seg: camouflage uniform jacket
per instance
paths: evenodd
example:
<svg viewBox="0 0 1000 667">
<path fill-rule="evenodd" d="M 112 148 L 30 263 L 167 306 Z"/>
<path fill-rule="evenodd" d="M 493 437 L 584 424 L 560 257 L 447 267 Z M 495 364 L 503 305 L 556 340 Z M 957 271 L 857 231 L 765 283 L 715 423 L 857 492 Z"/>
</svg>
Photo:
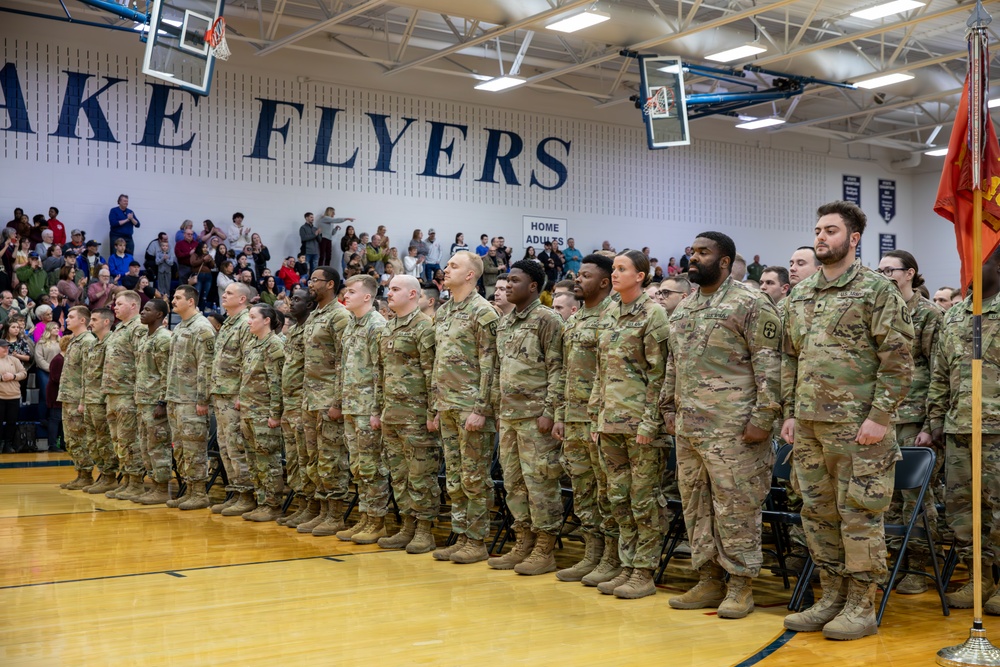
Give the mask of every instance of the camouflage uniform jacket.
<svg viewBox="0 0 1000 667">
<path fill-rule="evenodd" d="M 453 300 L 445 302 L 435 315 L 435 334 L 436 350 L 433 380 L 435 391 L 435 408 L 437 412 L 448 410 L 468 411 L 486 417 L 492 417 L 491 393 L 493 388 L 498 314 L 490 304 L 474 291 L 463 301 L 457 302 Z"/>
<path fill-rule="evenodd" d="M 599 337 L 599 350 L 595 383 L 588 406 L 596 433 L 633 433 L 654 439 L 660 433 L 662 425 L 658 399 L 664 377 L 668 346 L 669 325 L 665 310 L 643 293 L 629 305 L 618 301 L 611 304 L 601 317 Z"/>
<path fill-rule="evenodd" d="M 594 308 L 584 308 L 571 315 L 565 325 L 563 333 L 563 355 L 564 399 L 557 407 L 555 421 L 574 423 L 591 421 L 588 405 L 596 379 L 599 327 L 601 316 L 611 303 L 610 295 Z"/>
<path fill-rule="evenodd" d="M 515 310 L 501 318 L 497 331 L 497 351 L 494 371 L 493 402 L 496 417 L 506 419 L 526 419 L 544 417 L 554 420 L 557 408 L 562 404 L 564 389 L 563 377 L 562 334 L 563 323 L 559 315 L 536 299 L 522 311 Z"/>
<path fill-rule="evenodd" d="M 704 296 L 700 290 L 682 300 L 670 317 L 669 355 L 661 397 L 661 409 L 664 414 L 676 414 L 676 432 L 684 438 L 707 438 L 722 434 L 741 433 L 748 422 L 761 429 L 770 431 L 780 410 L 781 325 L 778 313 L 767 295 L 727 278 L 714 294 Z"/>
<path fill-rule="evenodd" d="M 354 415 L 375 416 L 381 415 L 376 404 L 377 365 L 381 335 L 386 323 L 385 318 L 374 308 L 359 319 L 352 315 L 343 333 L 343 370 L 341 376 L 342 383 L 337 392 L 344 414 Z"/>
<path fill-rule="evenodd" d="M 285 360 L 282 369 L 281 387 L 285 402 L 285 409 L 301 409 L 303 389 L 304 339 L 304 324 L 296 324 L 289 329 L 284 345 Z"/>
<path fill-rule="evenodd" d="M 182 320 L 174 329 L 171 338 L 170 355 L 167 373 L 166 401 L 176 403 L 209 406 L 210 375 L 214 353 L 215 329 L 201 313 L 196 313 L 186 320 Z"/>
<path fill-rule="evenodd" d="M 914 337 L 911 347 L 914 369 L 913 377 L 908 393 L 898 408 L 895 422 L 901 424 L 916 423 L 924 425 L 924 430 L 929 431 L 926 420 L 927 414 L 927 396 L 931 373 L 931 365 L 943 315 L 938 307 L 915 291 L 913 296 L 906 304 L 910 314 L 914 331 Z"/>
<path fill-rule="evenodd" d="M 138 337 L 148 330 L 142 324 L 139 317 L 135 316 L 127 322 L 122 322 L 107 336 L 105 346 L 105 367 L 102 380 L 104 393 L 114 395 L 134 394 L 135 390 Z"/>
<path fill-rule="evenodd" d="M 913 329 L 909 312 L 894 283 L 855 261 L 846 272 L 831 282 L 826 279 L 822 270 L 799 283 L 788 296 L 789 304 L 783 335 L 782 386 L 784 417 L 831 423 L 862 423 L 866 418 L 888 427 L 911 382 L 914 365 L 910 353 Z"/>
<path fill-rule="evenodd" d="M 149 405 L 158 403 L 166 400 L 166 381 L 171 339 L 171 332 L 161 325 L 152 336 L 148 336 L 148 328 L 142 327 L 137 342 L 135 392 L 135 403 L 142 405 Z"/>
<path fill-rule="evenodd" d="M 327 305 L 312 312 L 304 323 L 303 344 L 304 356 L 303 393 L 303 410 L 318 411 L 327 411 L 330 407 L 341 408 L 340 394 L 342 366 L 342 338 L 343 332 L 351 318 L 350 313 L 334 298 Z"/>
<path fill-rule="evenodd" d="M 931 430 L 943 428 L 945 432 L 955 434 L 968 434 L 972 432 L 972 299 L 971 295 L 951 308 L 944 315 L 936 347 L 928 396 L 928 417 Z M 1000 295 L 983 302 L 982 325 L 982 432 L 986 434 L 1000 434 Z"/>
<path fill-rule="evenodd" d="M 434 325 L 430 317 L 416 309 L 409 316 L 391 318 L 385 326 L 380 342 L 375 400 L 376 410 L 381 412 L 381 421 L 391 424 L 423 424 L 434 416 L 432 378 L 435 353 Z"/>
<path fill-rule="evenodd" d="M 96 336 L 87 330 L 79 334 L 74 335 L 67 347 L 64 357 L 64 364 L 57 399 L 68 406 L 77 406 L 83 403 L 84 388 L 85 384 L 84 373 L 87 364 L 86 360 L 90 348 L 96 341 Z"/>
<path fill-rule="evenodd" d="M 254 337 L 244 357 L 239 392 L 240 413 L 244 416 L 251 416 L 264 420 L 269 419 L 281 420 L 283 405 L 283 395 L 281 385 L 283 367 L 285 358 L 283 345 L 277 335 L 272 332 L 262 339 Z"/>
<path fill-rule="evenodd" d="M 257 342 L 256 338 L 249 330 L 248 323 L 249 309 L 245 309 L 236 315 L 228 317 L 222 325 L 216 336 L 211 372 L 211 395 L 234 396 L 241 393 L 241 377 L 244 358 L 249 348 Z"/>
<path fill-rule="evenodd" d="M 106 404 L 106 395 L 103 390 L 103 381 L 107 344 L 110 333 L 101 340 L 96 338 L 93 344 L 88 348 L 84 364 L 83 375 L 84 385 L 83 404 Z"/>
</svg>

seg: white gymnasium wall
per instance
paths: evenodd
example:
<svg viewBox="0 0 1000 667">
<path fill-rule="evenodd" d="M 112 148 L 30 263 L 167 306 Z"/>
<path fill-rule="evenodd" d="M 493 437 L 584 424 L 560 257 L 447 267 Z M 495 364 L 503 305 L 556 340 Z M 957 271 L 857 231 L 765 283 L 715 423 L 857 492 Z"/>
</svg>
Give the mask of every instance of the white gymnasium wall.
<svg viewBox="0 0 1000 667">
<path fill-rule="evenodd" d="M 616 248 L 648 246 L 662 261 L 681 252 L 699 230 L 714 229 L 730 233 L 747 259 L 758 253 L 764 262 L 785 264 L 794 247 L 810 243 L 816 205 L 841 196 L 841 174 L 861 175 L 863 203 L 872 220 L 862 259 L 873 267 L 878 262 L 877 230 L 895 232 L 899 248 L 913 243 L 913 178 L 889 174 L 876 162 L 845 160 L 812 153 L 719 142 L 695 132 L 692 147 L 648 152 L 641 127 L 570 118 L 558 113 L 538 113 L 353 87 L 301 82 L 286 72 L 268 73 L 265 60 L 242 59 L 218 66 L 211 95 L 197 100 L 183 92 L 169 93 L 164 113 L 180 112 L 177 122 L 163 120 L 157 142 L 176 145 L 192 140 L 189 151 L 141 146 L 155 81 L 142 76 L 139 42 L 126 35 L 15 18 L 25 29 L 8 31 L 2 46 L 9 75 L 14 64 L 33 133 L 13 132 L 7 109 L 0 109 L 0 128 L 4 128 L 0 212 L 21 206 L 31 215 L 56 204 L 67 227 L 83 226 L 97 239 L 107 238 L 107 212 L 124 191 L 144 225 L 136 234 L 139 249 L 160 230 L 175 231 L 184 218 L 228 223 L 233 210 L 244 211 L 249 226 L 261 233 L 275 258 L 295 251 L 303 212 L 335 205 L 340 216 L 356 217 L 359 233 L 386 224 L 394 244 L 405 244 L 413 229 L 435 227 L 444 246 L 461 230 L 473 246 L 482 232 L 504 236 L 519 255 L 522 215 L 567 218 L 569 233 L 585 253 L 608 238 Z M 89 73 L 83 99 L 98 91 L 110 77 L 123 79 L 95 98 L 117 143 L 93 140 L 86 113 L 75 113 L 77 139 L 57 135 L 70 75 L 65 72 Z M 523 139 L 523 152 L 511 162 L 519 184 L 508 182 L 497 167 L 494 182 L 481 182 L 490 129 L 512 133 Z M 278 104 L 274 127 L 289 123 L 286 137 L 270 132 L 269 160 L 251 158 L 261 114 L 261 98 L 301 105 L 302 111 Z M 414 117 L 393 152 L 390 171 L 374 171 L 380 149 L 368 113 L 388 116 L 386 126 L 393 137 Z M 311 165 L 324 111 L 317 107 L 338 108 L 326 161 L 342 163 L 358 150 L 353 168 Z M 897 218 L 888 226 L 878 217 L 876 179 L 893 177 L 897 183 Z M 451 155 L 430 149 L 432 122 L 467 126 L 465 139 L 456 128 L 446 128 L 442 149 L 454 141 Z M 437 174 L 462 173 L 456 178 L 422 176 L 430 153 L 438 156 Z M 502 134 L 499 153 L 508 151 L 511 136 Z M 538 144 L 545 143 L 548 163 L 536 156 Z M 559 180 L 559 165 L 565 166 L 565 184 L 550 190 Z M 41 42 L 42 28 L 59 38 Z M 543 187 L 530 184 L 533 173 Z"/>
<path fill-rule="evenodd" d="M 914 217 L 913 232 L 915 237 L 913 251 L 931 294 L 941 286 L 959 287 L 960 279 L 960 265 L 953 225 L 947 220 L 934 213 L 933 208 L 940 179 L 940 171 L 914 176 Z"/>
</svg>

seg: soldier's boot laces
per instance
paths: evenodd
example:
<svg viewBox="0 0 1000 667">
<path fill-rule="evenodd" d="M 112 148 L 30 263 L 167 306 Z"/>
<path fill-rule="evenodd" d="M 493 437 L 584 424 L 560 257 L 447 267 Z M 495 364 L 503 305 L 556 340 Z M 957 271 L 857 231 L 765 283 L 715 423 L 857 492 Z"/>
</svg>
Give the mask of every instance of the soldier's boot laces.
<svg viewBox="0 0 1000 667">
<path fill-rule="evenodd" d="M 253 491 L 241 491 L 238 495 L 238 499 L 236 502 L 220 512 L 222 516 L 242 516 L 247 513 L 254 511 L 257 506 L 256 498 Z"/>
<path fill-rule="evenodd" d="M 699 582 L 682 595 L 673 597 L 668 600 L 669 607 L 676 609 L 697 609 L 718 607 L 726 596 L 726 587 L 723 580 L 724 570 L 714 562 L 708 562 L 699 569 Z"/>
<path fill-rule="evenodd" d="M 848 584 L 847 601 L 845 606 L 837 616 L 823 627 L 823 636 L 828 639 L 839 640 L 853 640 L 878 633 L 876 620 L 875 597 L 877 589 L 877 584 L 849 579 Z"/>
<path fill-rule="evenodd" d="M 329 500 L 327 512 L 323 515 L 323 519 L 312 531 L 313 536 L 333 536 L 345 528 L 345 524 L 343 518 L 343 510 L 339 501 Z"/>
<path fill-rule="evenodd" d="M 973 563 L 969 561 L 968 568 L 971 577 L 966 584 L 957 590 L 951 593 L 946 595 L 946 602 L 949 607 L 962 609 L 974 607 L 974 582 L 972 578 L 973 568 Z M 992 569 L 989 563 L 983 562 L 981 571 L 982 577 L 982 595 L 983 599 L 988 599 L 996 592 L 997 588 L 993 581 L 992 573 Z"/>
<path fill-rule="evenodd" d="M 616 578 L 621 572 L 622 568 L 618 551 L 618 539 L 610 536 L 605 536 L 604 541 L 604 550 L 598 565 L 588 574 L 582 577 L 581 582 L 586 586 L 593 587 Z"/>
<path fill-rule="evenodd" d="M 253 522 L 270 522 L 275 520 L 281 516 L 281 508 L 279 504 L 271 505 L 260 505 L 253 511 L 243 515 L 243 519 Z"/>
<path fill-rule="evenodd" d="M 460 534 L 452 545 L 443 547 L 439 549 L 434 550 L 432 555 L 434 559 L 442 561 L 450 561 L 450 557 L 464 546 L 468 540 L 467 536 L 464 534 Z"/>
<path fill-rule="evenodd" d="M 820 569 L 820 580 L 823 593 L 821 598 L 806 610 L 788 615 L 784 620 L 784 627 L 789 630 L 801 632 L 817 632 L 822 630 L 826 624 L 835 618 L 845 606 L 847 598 L 848 581 L 844 578 Z"/>
<path fill-rule="evenodd" d="M 531 576 L 554 572 L 557 568 L 553 552 L 558 536 L 554 533 L 542 532 L 537 534 L 533 549 L 526 559 L 514 566 L 515 572 L 522 575 Z"/>
<path fill-rule="evenodd" d="M 754 611 L 754 602 L 752 590 L 752 577 L 731 576 L 727 584 L 727 591 L 725 599 L 719 604 L 717 614 L 719 618 L 736 619 L 744 618 Z"/>
<path fill-rule="evenodd" d="M 510 552 L 501 556 L 488 558 L 488 564 L 490 568 L 501 570 L 507 570 L 514 569 L 516 565 L 528 558 L 534 548 L 536 540 L 535 534 L 529 529 L 515 530 L 515 543 Z"/>
<path fill-rule="evenodd" d="M 627 583 L 631 577 L 634 570 L 628 567 L 624 567 L 616 577 L 608 581 L 600 583 L 597 587 L 599 592 L 606 595 L 613 595 L 616 588 Z"/>
<path fill-rule="evenodd" d="M 93 484 L 94 483 L 92 471 L 90 469 L 85 471 L 78 471 L 78 477 L 64 487 L 68 490 L 81 490 Z"/>
<path fill-rule="evenodd" d="M 301 513 L 294 515 L 287 520 L 285 524 L 286 527 L 296 529 L 301 525 L 313 520 L 320 515 L 320 500 L 310 499 L 304 501 L 305 505 Z"/>
<path fill-rule="evenodd" d="M 119 493 L 126 491 L 129 485 L 130 477 L 131 476 L 123 474 L 121 480 L 118 482 L 116 487 L 105 492 L 104 495 L 109 498 L 117 499 Z"/>
<path fill-rule="evenodd" d="M 374 516 L 368 515 L 368 522 L 363 531 L 359 531 L 352 536 L 351 541 L 360 545 L 374 544 L 381 538 L 386 536 L 385 521 L 385 516 Z"/>
<path fill-rule="evenodd" d="M 185 511 L 204 509 L 210 507 L 210 501 L 206 490 L 204 481 L 191 481 L 188 486 L 192 488 L 191 493 L 188 498 L 178 506 L 178 509 Z"/>
<path fill-rule="evenodd" d="M 584 536 L 585 551 L 583 558 L 571 567 L 560 570 L 555 574 L 559 580 L 567 582 L 577 582 L 590 573 L 597 567 L 602 557 L 604 549 L 604 536 L 587 533 Z"/>
<path fill-rule="evenodd" d="M 418 520 L 416 523 L 415 534 L 406 547 L 407 554 L 421 554 L 436 550 L 436 543 L 435 538 L 431 530 L 431 521 L 427 520 Z"/>
<path fill-rule="evenodd" d="M 316 514 L 310 519 L 299 523 L 296 528 L 297 532 L 302 533 L 307 533 L 311 534 L 314 529 L 326 520 L 331 508 L 332 500 L 321 499 L 316 501 L 317 505 Z"/>
<path fill-rule="evenodd" d="M 230 493 L 227 499 L 220 503 L 217 503 L 211 506 L 210 510 L 212 514 L 221 514 L 224 510 L 229 508 L 239 502 L 241 495 L 240 493 L 235 491 Z"/>
<path fill-rule="evenodd" d="M 352 538 L 357 534 L 364 531 L 366 529 L 369 518 L 367 514 L 363 514 L 359 516 L 359 521 L 353 526 L 340 531 L 336 535 L 337 538 L 343 541 L 352 541 Z"/>
<path fill-rule="evenodd" d="M 171 499 L 166 502 L 166 506 L 172 508 L 178 508 L 180 504 L 186 501 L 192 493 L 193 483 L 189 481 L 186 482 L 184 493 L 177 497 L 178 498 Z"/>
<path fill-rule="evenodd" d="M 479 540 L 467 539 L 465 545 L 458 551 L 452 554 L 450 558 L 451 561 L 458 564 L 470 564 L 487 560 L 490 556 L 484 540 Z"/>
<path fill-rule="evenodd" d="M 114 474 L 110 473 L 102 473 L 95 484 L 86 488 L 85 492 L 89 494 L 104 494 L 118 487 L 118 483 Z"/>
<path fill-rule="evenodd" d="M 913 595 L 920 594 L 928 590 L 928 578 L 917 574 L 907 573 L 899 583 L 896 588 L 896 593 L 907 595 Z M 928 565 L 928 557 L 923 554 L 911 554 L 909 557 L 909 569 L 917 570 L 925 572 Z"/>
<path fill-rule="evenodd" d="M 146 492 L 143 475 L 130 475 L 127 487 L 122 491 L 118 493 L 116 497 L 121 500 L 134 501 Z"/>
<path fill-rule="evenodd" d="M 380 538 L 377 543 L 380 548 L 391 549 L 401 549 L 407 546 L 415 535 L 416 529 L 416 523 L 414 517 L 410 515 L 403 515 L 403 524 L 399 531 L 391 536 Z"/>
<path fill-rule="evenodd" d="M 626 583 L 619 586 L 613 590 L 613 594 L 617 597 L 623 599 L 638 599 L 656 594 L 656 588 L 652 569 L 642 568 L 635 568 Z"/>
<path fill-rule="evenodd" d="M 156 482 L 152 488 L 135 501 L 143 505 L 150 505 L 163 504 L 169 500 L 169 484 L 165 482 Z"/>
</svg>

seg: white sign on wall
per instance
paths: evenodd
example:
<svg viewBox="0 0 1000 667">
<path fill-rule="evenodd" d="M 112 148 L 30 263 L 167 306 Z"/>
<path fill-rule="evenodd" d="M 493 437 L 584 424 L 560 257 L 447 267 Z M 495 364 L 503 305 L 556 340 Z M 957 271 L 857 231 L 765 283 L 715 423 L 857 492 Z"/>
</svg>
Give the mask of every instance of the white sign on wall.
<svg viewBox="0 0 1000 667">
<path fill-rule="evenodd" d="M 568 226 L 567 219 L 554 218 L 524 215 L 523 223 L 522 243 L 524 247 L 532 246 L 541 247 L 545 242 L 556 241 L 560 246 L 565 247 L 568 234 Z"/>
</svg>

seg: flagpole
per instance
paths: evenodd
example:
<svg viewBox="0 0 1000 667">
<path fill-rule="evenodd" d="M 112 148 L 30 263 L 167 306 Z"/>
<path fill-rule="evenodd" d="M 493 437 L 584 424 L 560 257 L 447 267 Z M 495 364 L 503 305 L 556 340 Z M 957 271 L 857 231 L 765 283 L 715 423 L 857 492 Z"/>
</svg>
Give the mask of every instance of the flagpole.
<svg viewBox="0 0 1000 667">
<path fill-rule="evenodd" d="M 978 1 L 967 23 L 970 53 L 969 108 L 970 148 L 973 197 L 973 238 L 972 277 L 973 305 L 972 408 L 971 484 L 972 502 L 972 526 L 974 605 L 974 616 L 969 638 L 965 643 L 941 649 L 937 655 L 937 663 L 946 667 L 971 665 L 1000 666 L 1000 650 L 993 646 L 987 638 L 982 620 L 982 448 L 982 242 L 982 180 L 981 171 L 983 152 L 984 72 L 983 51 L 986 44 L 986 27 L 992 20 Z"/>
</svg>

